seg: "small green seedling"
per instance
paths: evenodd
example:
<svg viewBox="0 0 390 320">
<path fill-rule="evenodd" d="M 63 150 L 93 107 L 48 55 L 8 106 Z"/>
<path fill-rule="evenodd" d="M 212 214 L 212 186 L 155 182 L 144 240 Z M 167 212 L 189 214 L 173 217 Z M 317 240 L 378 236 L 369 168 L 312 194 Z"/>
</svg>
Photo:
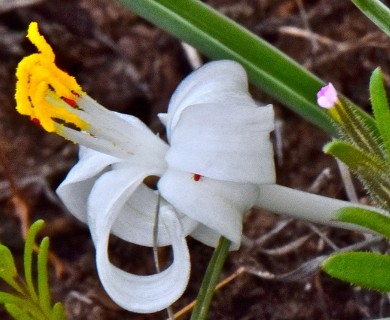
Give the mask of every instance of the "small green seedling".
<svg viewBox="0 0 390 320">
<path fill-rule="evenodd" d="M 10 293 L 6 292 L 0 292 L 0 303 L 3 304 L 8 313 L 15 319 L 20 320 L 62 320 L 66 319 L 65 309 L 61 303 L 57 303 L 51 308 L 51 299 L 49 289 L 47 268 L 49 241 L 48 237 L 43 238 L 40 244 L 36 260 L 37 265 L 36 269 L 37 275 L 36 285 L 34 285 L 33 266 L 34 255 L 33 250 L 37 234 L 44 225 L 44 220 L 38 220 L 29 228 L 26 238 L 24 252 L 24 279 L 19 275 L 11 252 L 8 247 L 0 244 L 0 278 L 6 282 L 15 292 Z"/>
</svg>

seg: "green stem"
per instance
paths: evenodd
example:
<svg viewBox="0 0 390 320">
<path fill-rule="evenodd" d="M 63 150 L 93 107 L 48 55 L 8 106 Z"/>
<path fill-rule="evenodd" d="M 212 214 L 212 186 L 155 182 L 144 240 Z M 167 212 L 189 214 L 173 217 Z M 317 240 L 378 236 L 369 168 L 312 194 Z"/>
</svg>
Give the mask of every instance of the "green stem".
<svg viewBox="0 0 390 320">
<path fill-rule="evenodd" d="M 221 237 L 217 246 L 210 261 L 204 277 L 202 283 L 197 299 L 196 304 L 192 313 L 191 320 L 202 320 L 206 319 L 206 318 L 215 288 L 224 263 L 228 255 L 231 242 L 227 239 L 225 237 Z"/>
</svg>

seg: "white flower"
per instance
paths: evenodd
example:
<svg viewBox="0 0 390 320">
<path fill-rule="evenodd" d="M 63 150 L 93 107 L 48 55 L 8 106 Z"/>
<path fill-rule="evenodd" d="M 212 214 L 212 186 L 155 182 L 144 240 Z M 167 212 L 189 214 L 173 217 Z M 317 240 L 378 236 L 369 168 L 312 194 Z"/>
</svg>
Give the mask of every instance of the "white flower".
<svg viewBox="0 0 390 320">
<path fill-rule="evenodd" d="M 91 145 L 89 135 L 85 140 L 80 132 L 73 132 L 75 141 L 106 153 L 100 153 L 92 149 L 80 148 L 80 160 L 57 190 L 60 197 L 73 214 L 89 225 L 97 253 L 97 266 L 103 285 L 112 298 L 124 308 L 139 312 L 149 312 L 159 310 L 169 305 L 180 296 L 188 281 L 189 259 L 183 237 L 190 235 L 208 245 L 215 246 L 220 236 L 225 236 L 233 242 L 233 248 L 238 248 L 241 240 L 243 214 L 253 207 L 258 196 L 259 184 L 271 184 L 275 182 L 272 148 L 268 135 L 273 126 L 273 112 L 270 106 L 258 107 L 248 94 L 246 74 L 239 64 L 229 61 L 221 61 L 208 64 L 191 75 L 179 86 L 170 103 L 167 114 L 162 116 L 166 123 L 170 148 L 135 118 L 106 111 L 100 123 L 95 120 L 96 132 Z M 158 194 L 142 183 L 148 176 L 159 176 L 158 189 L 162 197 L 158 245 L 172 245 L 174 252 L 174 261 L 168 272 L 146 277 L 140 277 L 123 272 L 110 264 L 107 255 L 107 245 L 110 232 L 127 241 L 145 246 L 153 246 L 153 226 Z M 98 112 L 94 101 L 82 96 L 75 101 L 86 113 Z M 109 131 L 112 145 L 108 147 L 100 134 Z M 138 130 L 137 141 L 133 138 Z M 100 138 L 104 142 L 99 146 Z M 130 285 L 122 285 L 127 281 Z"/>
<path fill-rule="evenodd" d="M 28 36 L 41 53 L 26 57 L 19 65 L 17 72 L 18 79 L 16 96 L 19 112 L 28 115 L 44 127 L 80 144 L 79 161 L 56 191 L 72 214 L 89 226 L 96 249 L 96 260 L 99 276 L 106 291 L 123 308 L 137 312 L 154 312 L 167 307 L 181 295 L 187 285 L 190 267 L 189 256 L 185 238 L 188 234 L 208 245 L 215 246 L 220 236 L 224 236 L 232 241 L 232 250 L 239 247 L 242 230 L 242 217 L 257 201 L 260 185 L 275 183 L 272 145 L 268 136 L 273 127 L 273 106 L 258 106 L 248 93 L 246 73 L 240 65 L 231 61 L 221 61 L 209 63 L 192 74 L 181 83 L 173 96 L 166 114 L 159 116 L 167 127 L 168 144 L 155 135 L 137 118 L 108 111 L 85 94 L 75 80 L 54 65 L 54 52 L 38 32 L 36 24 L 31 24 Z M 145 184 L 143 180 L 152 176 L 160 177 L 157 187 L 161 196 L 158 245 L 172 245 L 174 258 L 170 267 L 160 273 L 148 276 L 140 276 L 124 272 L 110 263 L 107 250 L 110 232 L 126 241 L 145 246 L 153 246 L 153 227 L 159 195 Z"/>
</svg>

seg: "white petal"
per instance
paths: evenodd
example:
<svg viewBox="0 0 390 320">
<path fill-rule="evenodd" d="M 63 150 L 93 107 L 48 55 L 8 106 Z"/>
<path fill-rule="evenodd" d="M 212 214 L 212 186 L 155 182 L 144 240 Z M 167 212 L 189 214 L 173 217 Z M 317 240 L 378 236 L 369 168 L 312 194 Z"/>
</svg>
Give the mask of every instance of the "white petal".
<svg viewBox="0 0 390 320">
<path fill-rule="evenodd" d="M 221 235 L 214 230 L 202 224 L 199 224 L 197 228 L 190 234 L 191 237 L 201 242 L 206 245 L 213 247 L 216 247 L 218 243 L 221 236 Z M 229 250 L 238 250 L 240 246 L 240 243 L 233 242 L 230 247 Z"/>
<path fill-rule="evenodd" d="M 159 311 L 169 306 L 181 296 L 187 285 L 189 277 L 190 265 L 190 260 L 188 250 L 180 222 L 177 218 L 174 212 L 170 210 L 166 207 L 162 207 L 160 213 L 171 238 L 174 259 L 172 265 L 168 268 L 160 273 L 147 276 L 140 276 L 128 273 L 116 267 L 109 262 L 108 255 L 108 240 L 113 217 L 109 217 L 95 214 L 93 223 L 94 227 L 91 231 L 95 244 L 97 253 L 96 260 L 98 272 L 102 283 L 105 289 L 112 299 L 119 305 L 127 310 L 142 313 L 147 313 Z"/>
<path fill-rule="evenodd" d="M 233 61 L 225 60 L 209 62 L 191 74 L 185 79 L 180 84 L 173 95 L 169 104 L 168 111 L 168 116 L 167 131 L 168 139 L 170 139 L 173 130 L 179 120 L 182 111 L 189 106 L 194 104 L 211 103 L 225 103 L 228 99 L 232 104 L 236 103 L 238 107 L 241 104 L 255 104 L 248 93 L 248 85 L 246 72 L 241 65 Z"/>
<path fill-rule="evenodd" d="M 66 178 L 56 190 L 57 193 L 68 209 L 73 215 L 83 222 L 87 222 L 87 200 L 91 190 L 96 180 L 109 166 L 123 160 L 88 149 L 80 146 L 79 153 L 79 160 L 77 163 L 68 174 Z"/>
<path fill-rule="evenodd" d="M 155 220 L 157 198 L 158 196 L 156 192 L 141 184 L 122 207 L 114 224 L 112 229 L 112 233 L 125 240 L 140 245 L 153 247 L 153 232 Z M 183 228 L 183 234 L 186 236 L 191 233 L 198 226 L 198 222 L 183 214 L 177 214 L 177 217 L 180 221 Z M 158 244 L 159 246 L 172 244 L 168 231 L 165 227 L 161 217 L 159 219 Z M 160 206 L 168 206 L 167 202 L 163 199 L 160 199 Z"/>
<path fill-rule="evenodd" d="M 198 221 L 210 229 L 214 230 L 215 236 L 205 239 L 200 239 L 203 243 L 216 245 L 215 241 L 221 234 L 237 245 L 238 247 L 241 241 L 242 227 L 242 216 L 246 212 L 254 205 L 258 192 L 258 186 L 253 184 L 248 184 L 220 181 L 204 177 L 202 177 L 197 181 L 192 174 L 175 170 L 171 168 L 164 173 L 159 182 L 158 187 L 162 196 L 179 211 Z"/>
<path fill-rule="evenodd" d="M 88 206 L 89 224 L 90 228 L 94 228 L 91 222 L 96 220 L 96 216 L 107 217 L 107 219 L 112 219 L 112 233 L 126 241 L 145 246 L 153 246 L 153 231 L 158 199 L 158 194 L 141 183 L 148 175 L 160 175 L 161 172 L 149 168 L 135 167 L 127 167 L 124 162 L 122 167 L 114 166 L 113 170 L 105 173 L 95 182 L 88 201 Z M 170 236 L 161 216 L 159 220 L 158 241 L 158 245 L 170 245 Z M 182 214 L 177 216 L 182 224 L 186 235 L 192 232 L 197 225 L 196 221 Z M 166 205 L 166 201 L 162 200 L 159 205 Z"/>
<path fill-rule="evenodd" d="M 275 182 L 275 174 L 272 144 L 268 133 L 273 129 L 273 111 L 272 106 L 257 107 L 253 105 L 236 105 L 227 100 L 222 104 L 202 104 L 189 106 L 182 113 L 170 141 L 171 145 L 166 157 L 169 166 L 180 170 L 198 174 L 215 179 L 237 182 L 248 182 L 258 184 L 267 184 Z"/>
<path fill-rule="evenodd" d="M 160 113 L 157 115 L 161 123 L 166 127 L 168 122 L 168 114 L 166 113 Z"/>
</svg>

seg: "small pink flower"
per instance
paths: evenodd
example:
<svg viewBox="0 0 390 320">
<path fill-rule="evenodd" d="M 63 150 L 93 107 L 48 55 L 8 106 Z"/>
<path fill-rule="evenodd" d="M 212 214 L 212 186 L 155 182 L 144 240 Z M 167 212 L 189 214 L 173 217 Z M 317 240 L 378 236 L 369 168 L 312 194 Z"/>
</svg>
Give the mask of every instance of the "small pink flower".
<svg viewBox="0 0 390 320">
<path fill-rule="evenodd" d="M 323 87 L 317 94 L 317 102 L 320 107 L 329 109 L 335 106 L 335 105 L 338 101 L 337 93 L 335 88 L 334 87 L 330 82 L 329 84 Z"/>
</svg>

